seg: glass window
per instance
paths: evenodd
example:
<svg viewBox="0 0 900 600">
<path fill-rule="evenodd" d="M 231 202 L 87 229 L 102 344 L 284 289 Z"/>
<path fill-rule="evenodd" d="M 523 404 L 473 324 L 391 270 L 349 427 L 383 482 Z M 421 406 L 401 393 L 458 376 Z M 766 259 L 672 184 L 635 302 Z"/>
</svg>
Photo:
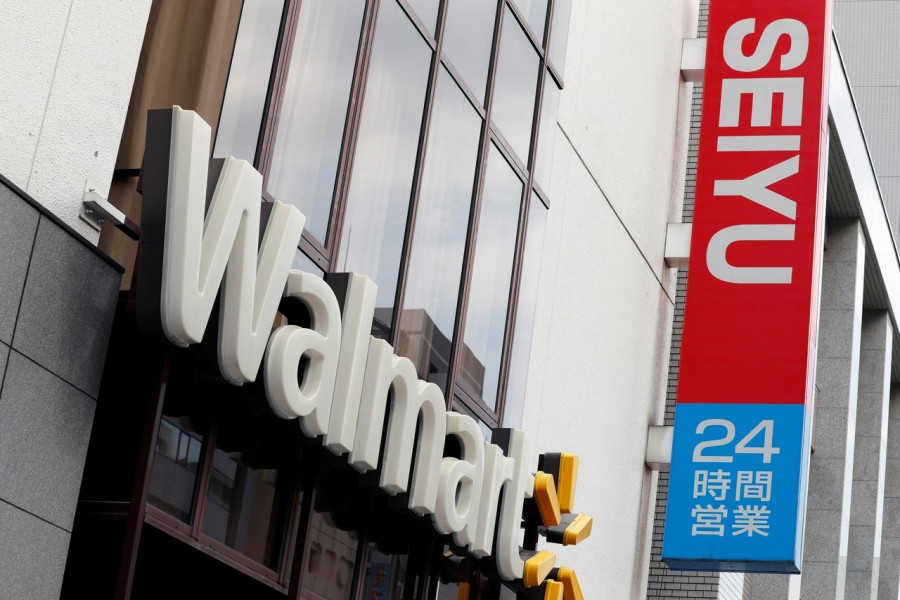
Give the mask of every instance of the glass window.
<svg viewBox="0 0 900 600">
<path fill-rule="evenodd" d="M 539 57 L 520 25 L 508 8 L 504 15 L 491 118 L 517 155 L 523 164 L 527 164 L 539 70 Z"/>
<path fill-rule="evenodd" d="M 485 0 L 451 0 L 448 6 L 442 44 L 442 51 L 477 99 L 483 105 L 486 88 L 493 36 L 493 31 L 497 9 L 496 3 Z"/>
<path fill-rule="evenodd" d="M 478 232 L 466 319 L 464 340 L 474 359 L 472 364 L 461 363 L 461 377 L 484 401 L 489 408 L 495 408 L 497 394 L 514 255 L 522 187 L 522 183 L 496 148 L 491 145 L 478 226 Z"/>
<path fill-rule="evenodd" d="M 543 191 L 549 192 L 549 178 L 551 173 L 557 124 L 558 112 L 561 92 L 548 72 L 544 80 L 544 89 L 539 126 L 537 147 L 534 168 L 534 179 Z"/>
<path fill-rule="evenodd" d="M 482 418 L 476 415 L 474 411 L 464 404 L 462 400 L 457 396 L 454 400 L 452 408 L 453 411 L 466 415 L 473 419 L 478 425 L 485 440 L 489 442 L 491 441 L 492 433 L 492 428 L 488 424 L 484 422 Z"/>
<path fill-rule="evenodd" d="M 193 508 L 203 436 L 199 434 L 197 429 L 189 417 L 178 417 L 164 416 L 160 423 L 152 469 L 148 502 L 159 509 L 185 523 L 190 523 Z"/>
<path fill-rule="evenodd" d="M 267 190 L 278 201 L 295 204 L 307 218 L 306 229 L 320 242 L 325 243 L 356 58 L 365 0 L 303 0 L 283 98 L 275 132 L 273 153 L 267 181 Z"/>
<path fill-rule="evenodd" d="M 249 430 L 246 418 L 220 424 L 217 432 L 203 514 L 201 531 L 205 535 L 273 570 L 278 570 L 287 519 L 287 496 L 290 491 L 281 479 L 287 479 L 279 467 L 285 460 L 277 450 L 267 444 L 272 438 L 263 433 Z"/>
<path fill-rule="evenodd" d="M 532 193 L 530 203 L 517 306 L 515 327 L 510 359 L 507 392 L 502 423 L 504 427 L 519 427 L 521 423 L 530 357 L 538 290 L 538 286 L 547 216 L 547 209 L 536 194 Z"/>
<path fill-rule="evenodd" d="M 513 589 L 499 579 L 495 578 L 482 577 L 478 590 L 476 600 L 515 600 L 520 597 L 523 598 L 528 598 L 527 592 L 524 592 L 520 595 Z"/>
<path fill-rule="evenodd" d="M 449 545 L 445 544 L 440 557 L 437 562 L 436 574 L 438 582 L 436 600 L 466 600 L 470 598 L 474 582 L 477 578 L 477 563 L 470 558 L 456 555 Z"/>
<path fill-rule="evenodd" d="M 517 7 L 535 36 L 539 44 L 543 44 L 543 38 L 547 14 L 548 0 L 514 0 Z"/>
<path fill-rule="evenodd" d="M 438 11 L 438 0 L 407 0 L 415 12 L 417 16 L 423 23 L 426 27 L 429 33 L 434 34 Z"/>
<path fill-rule="evenodd" d="M 298 250 L 292 263 L 292 269 L 314 274 L 324 279 L 324 271 L 303 252 Z"/>
<path fill-rule="evenodd" d="M 549 43 L 548 58 L 558 71 L 561 76 L 564 75 L 567 46 L 570 21 L 570 14 L 572 6 L 572 0 L 556 0 L 554 4 L 553 13 L 552 17 L 553 21 Z"/>
<path fill-rule="evenodd" d="M 304 560 L 305 566 L 302 582 L 301 599 L 330 600 L 348 600 L 351 596 L 358 541 L 357 535 L 353 532 L 343 531 L 334 526 L 327 513 L 312 511 L 310 519 L 308 539 Z"/>
<path fill-rule="evenodd" d="M 318 474 L 313 504 L 304 546 L 300 598 L 304 600 L 349 600 L 352 596 L 359 542 L 357 527 L 366 510 L 360 503 L 360 493 L 353 493 L 354 487 L 346 474 L 323 470 Z"/>
<path fill-rule="evenodd" d="M 465 582 L 461 583 L 455 582 L 451 582 L 445 583 L 440 580 L 437 590 L 437 600 L 465 600 L 469 598 L 471 591 L 471 587 L 469 583 Z"/>
<path fill-rule="evenodd" d="M 409 271 L 400 326 L 401 332 L 397 347 L 398 353 L 412 359 L 421 376 L 441 386 L 446 387 L 468 224 L 482 121 L 448 73 L 442 69 L 438 80 L 433 118 L 429 135 L 409 266 Z"/>
<path fill-rule="evenodd" d="M 399 600 L 403 597 L 403 593 L 408 559 L 408 554 L 386 554 L 378 550 L 376 543 L 370 543 L 368 546 L 363 597 L 381 600 Z"/>
<path fill-rule="evenodd" d="M 354 271 L 371 277 L 378 285 L 375 329 L 391 329 L 401 253 L 404 239 L 432 52 L 394 0 L 381 3 L 368 81 L 341 242 L 337 271 Z"/>
<path fill-rule="evenodd" d="M 230 68 L 216 139 L 214 157 L 232 156 L 254 163 L 261 125 L 284 6 L 284 0 L 257 0 L 244 3 Z"/>
</svg>

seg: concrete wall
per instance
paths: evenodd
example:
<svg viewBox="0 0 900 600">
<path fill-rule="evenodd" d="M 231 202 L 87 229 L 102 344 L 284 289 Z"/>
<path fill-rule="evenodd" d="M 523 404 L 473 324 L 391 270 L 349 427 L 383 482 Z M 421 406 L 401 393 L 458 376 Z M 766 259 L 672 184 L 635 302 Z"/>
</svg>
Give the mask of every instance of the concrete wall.
<svg viewBox="0 0 900 600">
<path fill-rule="evenodd" d="M 664 264 L 663 255 L 667 221 L 679 220 L 685 170 L 691 87 L 680 80 L 680 51 L 683 38 L 696 33 L 698 2 L 575 0 L 573 8 L 550 191 L 551 207 L 549 212 L 523 428 L 531 434 L 535 452 L 566 450 L 582 456 L 575 510 L 594 516 L 593 536 L 577 548 L 558 548 L 558 564 L 575 567 L 586 597 L 624 599 L 645 597 L 656 478 L 644 465 L 647 426 L 663 422 L 667 366 L 676 277 Z"/>
<path fill-rule="evenodd" d="M 2 598 L 57 598 L 62 581 L 67 552 L 119 284 L 120 268 L 98 254 L 92 246 L 30 203 L 18 191 L 0 180 L 0 278 L 0 577 Z"/>
<path fill-rule="evenodd" d="M 0 95 L 0 172 L 65 222 L 95 243 L 99 234 L 78 218 L 82 194 L 86 183 L 105 196 L 109 189 L 151 0 L 112 1 L 108 0 L 0 0 L 0 81 L 3 91 Z"/>
<path fill-rule="evenodd" d="M 745 595 L 745 590 L 748 595 L 749 590 L 745 583 L 745 575 L 742 573 L 734 573 L 726 572 L 719 574 L 718 591 L 718 600 L 742 600 L 750 597 Z"/>
</svg>

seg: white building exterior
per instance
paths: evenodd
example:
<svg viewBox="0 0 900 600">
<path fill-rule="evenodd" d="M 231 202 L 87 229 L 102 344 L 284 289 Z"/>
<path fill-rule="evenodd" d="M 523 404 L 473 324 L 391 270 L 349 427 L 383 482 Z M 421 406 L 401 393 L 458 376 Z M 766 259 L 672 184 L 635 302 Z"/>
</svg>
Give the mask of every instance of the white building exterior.
<svg viewBox="0 0 900 600">
<path fill-rule="evenodd" d="M 79 219 L 81 200 L 86 185 L 105 197 L 108 192 L 151 2 L 147 0 L 130 0 L 126 2 L 93 2 L 89 0 L 43 0 L 25 3 L 8 0 L 0 6 L 3 16 L 0 26 L 0 71 L 3 75 L 4 91 L 0 100 L 0 119 L 4 124 L 0 144 L 0 172 L 77 231 L 96 243 L 98 232 Z"/>
<path fill-rule="evenodd" d="M 529 457 L 559 450 L 580 455 L 577 508 L 594 517 L 592 537 L 576 547 L 558 549 L 558 563 L 575 568 L 586 599 L 617 600 L 670 597 L 738 599 L 858 600 L 854 588 L 867 574 L 872 598 L 897 599 L 900 576 L 900 430 L 900 398 L 895 389 L 882 390 L 881 402 L 891 404 L 874 437 L 856 430 L 858 397 L 877 393 L 867 386 L 862 321 L 879 313 L 891 327 L 881 355 L 891 366 L 891 383 L 900 380 L 897 321 L 900 308 L 900 262 L 891 232 L 898 222 L 884 211 L 881 192 L 894 184 L 877 179 L 854 99 L 852 61 L 842 62 L 837 50 L 832 54 L 829 216 L 859 230 L 858 278 L 825 283 L 837 289 L 851 285 L 859 293 L 846 309 L 852 314 L 856 356 L 848 358 L 844 453 L 832 458 L 819 446 L 815 460 L 833 460 L 837 470 L 874 464 L 876 499 L 851 481 L 832 494 L 811 486 L 810 509 L 840 514 L 836 529 L 820 521 L 808 522 L 807 550 L 811 570 L 798 577 L 770 576 L 663 574 L 654 572 L 659 474 L 644 464 L 648 427 L 664 424 L 672 401 L 673 372 L 680 330 L 678 271 L 665 262 L 667 224 L 680 222 L 695 170 L 689 142 L 697 127 L 698 96 L 681 75 L 682 41 L 699 35 L 701 0 L 573 0 L 549 194 L 552 199 L 544 240 L 522 428 L 530 435 Z M 0 15 L 0 174 L 93 244 L 100 234 L 79 218 L 84 187 L 108 195 L 151 7 L 151 0 L 44 0 L 29 2 L 3 1 Z M 50 545 L 0 511 L 0 551 L 20 551 L 15 561 L 0 560 L 0 576 L 21 597 L 57 597 L 61 586 L 72 520 L 52 523 L 62 532 Z M 14 506 L 37 520 L 46 516 L 17 500 L 16 481 L 7 485 L 0 472 L 0 508 Z M 0 374 L 16 349 L 14 341 L 0 336 Z M 35 560 L 47 577 L 43 584 L 30 586 L 27 562 Z M 9 284 L 15 265 L 0 258 L 0 289 Z M 871 515 L 855 514 L 852 507 L 873 499 Z M 76 445 L 79 469 L 87 451 L 86 438 Z M 70 483 L 65 500 L 74 507 L 78 486 Z M 840 2 L 842 14 L 868 2 Z M 832 380 L 821 380 L 820 396 L 832 390 Z"/>
<path fill-rule="evenodd" d="M 682 81 L 680 67 L 682 39 L 696 37 L 699 2 L 632 2 L 575 2 L 573 9 L 564 88 L 555 145 L 551 206 L 542 264 L 540 293 L 523 428 L 531 433 L 540 453 L 564 446 L 581 456 L 578 505 L 595 519 L 593 536 L 581 546 L 563 551 L 560 558 L 575 566 L 586 594 L 594 598 L 644 598 L 646 592 L 657 475 L 644 466 L 647 425 L 663 423 L 668 375 L 669 344 L 675 305 L 676 271 L 665 266 L 664 251 L 667 223 L 681 221 L 693 85 Z"/>
</svg>

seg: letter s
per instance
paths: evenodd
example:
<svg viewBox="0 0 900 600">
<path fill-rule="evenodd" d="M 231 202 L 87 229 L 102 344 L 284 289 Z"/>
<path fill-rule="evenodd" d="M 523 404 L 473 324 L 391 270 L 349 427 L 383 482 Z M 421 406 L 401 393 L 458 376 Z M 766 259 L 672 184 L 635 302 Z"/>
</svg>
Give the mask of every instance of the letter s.
<svg viewBox="0 0 900 600">
<path fill-rule="evenodd" d="M 755 32 L 756 19 L 751 18 L 738 21 L 729 28 L 725 36 L 723 52 L 726 63 L 734 70 L 742 72 L 758 71 L 768 64 L 774 53 L 776 44 L 782 35 L 788 35 L 790 39 L 790 50 L 781 57 L 780 70 L 785 71 L 798 67 L 803 63 L 807 55 L 809 42 L 808 30 L 802 22 L 794 19 L 778 19 L 766 26 L 753 53 L 749 57 L 743 54 L 742 43 L 745 38 Z"/>
</svg>

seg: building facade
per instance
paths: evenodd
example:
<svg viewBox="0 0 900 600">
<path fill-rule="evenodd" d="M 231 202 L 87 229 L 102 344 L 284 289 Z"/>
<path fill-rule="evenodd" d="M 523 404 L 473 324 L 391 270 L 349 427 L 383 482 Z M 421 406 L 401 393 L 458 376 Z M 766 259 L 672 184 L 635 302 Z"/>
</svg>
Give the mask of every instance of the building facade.
<svg viewBox="0 0 900 600">
<path fill-rule="evenodd" d="M 900 196 L 897 191 L 900 176 L 896 170 L 897 140 L 891 133 L 896 127 L 900 106 L 896 94 L 896 42 L 891 34 L 900 20 L 900 6 L 894 1 L 879 3 L 873 2 L 839 1 L 835 3 L 834 26 L 847 67 L 848 77 L 852 86 L 858 110 L 867 138 L 869 150 L 878 176 L 879 185 L 895 236 L 900 224 Z"/>
<path fill-rule="evenodd" d="M 670 571 L 660 558 L 668 467 L 647 463 L 648 430 L 672 423 L 688 270 L 666 250 L 668 224 L 691 221 L 702 86 L 681 70 L 683 39 L 704 36 L 709 6 L 699 0 L 613 2 L 605 0 L 143 0 L 125 3 L 49 0 L 6 6 L 0 28 L 0 79 L 11 92 L 0 95 L 0 199 L 8 217 L 0 227 L 0 445 L 8 459 L 0 460 L 0 597 L 441 598 L 525 597 L 529 591 L 499 568 L 500 535 L 487 552 L 439 523 L 433 508 L 410 510 L 409 477 L 386 492 L 384 455 L 404 441 L 391 434 L 398 398 L 412 397 L 393 378 L 390 408 L 355 426 L 374 435 L 374 465 L 355 448 L 348 454 L 310 419 L 274 409 L 264 368 L 243 378 L 221 365 L 229 332 L 237 329 L 224 297 L 210 302 L 198 336 L 177 338 L 159 306 L 175 209 L 169 196 L 183 164 L 173 123 L 191 110 L 210 127 L 195 126 L 194 148 L 210 171 L 193 196 L 211 202 L 240 158 L 260 175 L 261 223 L 234 236 L 266 246 L 286 204 L 306 217 L 290 262 L 320 294 L 285 298 L 259 331 L 288 327 L 322 333 L 327 312 L 310 299 L 334 297 L 348 331 L 355 272 L 372 280 L 372 322 L 358 335 L 391 364 L 409 365 L 418 389 L 438 390 L 440 407 L 476 424 L 478 443 L 448 435 L 437 458 L 463 462 L 484 437 L 528 472 L 553 472 L 563 509 L 593 517 L 591 536 L 563 546 L 536 525 L 537 500 L 526 500 L 522 561 L 552 551 L 563 588 L 532 585 L 532 596 L 576 598 L 571 570 L 585 598 L 896 598 L 900 576 L 900 445 L 892 383 L 900 376 L 894 311 L 900 304 L 900 263 L 854 99 L 853 72 L 835 44 L 831 59 L 827 223 L 805 561 L 799 577 Z M 299 383 L 315 381 L 327 366 L 327 350 L 295 355 Z M 408 440 L 414 466 L 427 451 L 429 417 L 423 411 Z M 515 494 L 512 474 L 480 502 L 500 514 Z M 576 482 L 563 476 L 551 452 L 579 456 Z M 128 218 L 97 220 L 95 197 L 105 198 Z M 508 427 L 526 432 L 520 452 Z M 225 286 L 239 278 L 230 261 Z M 304 399 L 319 392 L 298 386 Z"/>
</svg>

